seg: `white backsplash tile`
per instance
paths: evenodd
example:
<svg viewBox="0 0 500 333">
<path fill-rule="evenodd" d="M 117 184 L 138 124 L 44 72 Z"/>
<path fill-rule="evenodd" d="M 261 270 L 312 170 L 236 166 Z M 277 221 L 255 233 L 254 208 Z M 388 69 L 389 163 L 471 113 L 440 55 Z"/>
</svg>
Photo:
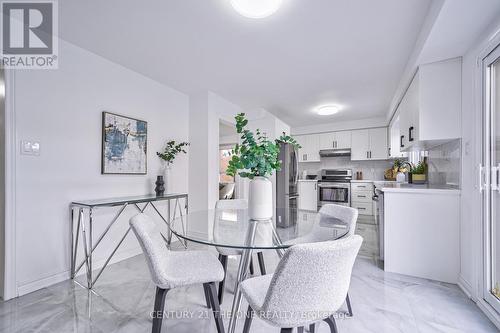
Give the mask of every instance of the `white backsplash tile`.
<svg viewBox="0 0 500 333">
<path fill-rule="evenodd" d="M 351 161 L 349 157 L 329 157 L 321 159 L 321 162 L 299 163 L 299 171 L 302 173 L 305 169 L 309 175 L 317 174 L 322 169 L 334 169 L 343 168 L 352 169 L 353 174 L 353 178 L 355 178 L 356 172 L 360 170 L 363 174 L 363 179 L 372 180 L 384 180 L 384 171 L 392 166 L 393 162 L 389 160 L 377 161 Z"/>
</svg>

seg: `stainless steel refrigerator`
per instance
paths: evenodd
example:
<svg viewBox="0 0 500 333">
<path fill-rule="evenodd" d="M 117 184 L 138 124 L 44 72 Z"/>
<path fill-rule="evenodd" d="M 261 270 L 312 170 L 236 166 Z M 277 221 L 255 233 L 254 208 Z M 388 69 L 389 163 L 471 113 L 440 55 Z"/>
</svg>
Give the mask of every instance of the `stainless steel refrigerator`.
<svg viewBox="0 0 500 333">
<path fill-rule="evenodd" d="M 298 216 L 297 212 L 298 208 L 298 179 L 299 175 L 298 164 L 298 152 L 296 148 L 290 144 L 281 143 L 280 148 L 279 158 L 281 161 L 281 170 L 276 173 L 276 225 L 279 227 L 288 227 L 296 224 Z"/>
</svg>

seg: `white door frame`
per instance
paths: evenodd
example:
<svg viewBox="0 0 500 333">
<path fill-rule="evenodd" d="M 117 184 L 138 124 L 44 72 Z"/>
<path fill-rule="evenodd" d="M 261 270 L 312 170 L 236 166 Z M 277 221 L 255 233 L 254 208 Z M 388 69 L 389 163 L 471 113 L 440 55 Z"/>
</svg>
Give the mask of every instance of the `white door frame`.
<svg viewBox="0 0 500 333">
<path fill-rule="evenodd" d="M 491 141 L 494 136 L 492 132 L 492 116 L 497 116 L 492 114 L 490 90 L 493 83 L 490 81 L 489 66 L 500 59 L 500 46 L 496 46 L 488 55 L 483 58 L 481 70 L 482 74 L 483 124 L 483 154 L 482 163 L 485 167 L 484 177 L 486 186 L 484 186 L 482 210 L 483 211 L 482 226 L 482 245 L 483 257 L 480 284 L 481 288 L 480 293 L 481 297 L 493 308 L 500 314 L 500 301 L 493 296 L 490 291 L 492 286 L 490 285 L 491 275 L 490 267 L 491 257 L 490 253 L 491 241 L 491 237 L 489 225 L 491 218 L 491 199 L 492 185 L 497 186 L 491 182 L 497 182 L 496 177 L 492 181 L 492 168 L 490 156 L 492 148 Z"/>
<path fill-rule="evenodd" d="M 4 279 L 4 299 L 7 300 L 18 296 L 17 283 L 16 254 L 16 205 L 15 201 L 16 197 L 16 168 L 17 136 L 16 125 L 15 102 L 15 94 L 14 90 L 15 84 L 15 71 L 6 69 L 4 73 L 5 81 L 5 178 L 5 247 L 5 258 L 4 262 L 5 266 Z"/>
</svg>

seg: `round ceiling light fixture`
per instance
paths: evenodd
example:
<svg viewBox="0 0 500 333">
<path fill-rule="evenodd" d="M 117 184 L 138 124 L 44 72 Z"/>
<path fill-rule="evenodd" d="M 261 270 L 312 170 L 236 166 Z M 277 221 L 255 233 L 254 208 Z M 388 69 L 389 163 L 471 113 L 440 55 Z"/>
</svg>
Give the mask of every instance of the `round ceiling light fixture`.
<svg viewBox="0 0 500 333">
<path fill-rule="evenodd" d="M 332 115 L 338 112 L 339 112 L 339 107 L 335 105 L 322 105 L 324 106 L 317 107 L 315 110 L 317 114 L 322 115 Z"/>
<path fill-rule="evenodd" d="M 269 16 L 275 13 L 280 7 L 282 3 L 282 0 L 231 0 L 231 4 L 236 11 L 243 16 L 250 18 L 264 18 Z"/>
</svg>

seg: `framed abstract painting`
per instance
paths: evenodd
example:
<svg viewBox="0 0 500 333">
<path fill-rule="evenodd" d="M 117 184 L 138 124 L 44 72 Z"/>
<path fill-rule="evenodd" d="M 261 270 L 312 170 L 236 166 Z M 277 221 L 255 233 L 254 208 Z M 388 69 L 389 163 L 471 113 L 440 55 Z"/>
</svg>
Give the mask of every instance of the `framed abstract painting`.
<svg viewBox="0 0 500 333">
<path fill-rule="evenodd" d="M 141 174 L 143 175 L 147 173 L 147 122 L 129 117 L 107 112 L 102 112 L 102 141 L 101 174 Z"/>
</svg>

